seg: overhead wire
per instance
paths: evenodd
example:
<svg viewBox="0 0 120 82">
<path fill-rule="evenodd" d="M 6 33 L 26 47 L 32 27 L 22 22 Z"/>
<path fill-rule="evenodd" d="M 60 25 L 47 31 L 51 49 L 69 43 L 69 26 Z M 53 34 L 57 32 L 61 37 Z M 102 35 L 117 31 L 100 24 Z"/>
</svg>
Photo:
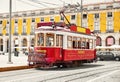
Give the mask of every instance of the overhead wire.
<svg viewBox="0 0 120 82">
<path fill-rule="evenodd" d="M 23 0 L 16 0 L 25 4 L 27 4 L 31 6 L 33 6 L 39 8 L 39 6 L 34 5 L 30 3 Z"/>
<path fill-rule="evenodd" d="M 50 7 L 50 5 L 56 6 L 60 6 L 62 5 L 58 4 L 48 2 L 37 0 L 29 0 L 29 1 L 39 4 L 44 4 L 45 5 L 46 3 L 46 7 Z"/>
</svg>

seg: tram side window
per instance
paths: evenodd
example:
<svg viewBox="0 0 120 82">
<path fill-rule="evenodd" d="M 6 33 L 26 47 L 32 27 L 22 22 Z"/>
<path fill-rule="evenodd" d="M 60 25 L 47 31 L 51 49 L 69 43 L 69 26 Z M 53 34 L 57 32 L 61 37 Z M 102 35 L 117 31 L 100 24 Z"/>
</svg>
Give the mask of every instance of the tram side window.
<svg viewBox="0 0 120 82">
<path fill-rule="evenodd" d="M 81 45 L 81 49 L 85 49 L 86 47 L 86 43 L 85 38 L 82 38 Z"/>
<path fill-rule="evenodd" d="M 86 49 L 89 49 L 89 42 L 86 42 Z"/>
<path fill-rule="evenodd" d="M 72 37 L 70 36 L 68 36 L 67 39 L 68 42 L 67 43 L 68 48 L 72 48 L 73 44 L 72 46 Z"/>
<path fill-rule="evenodd" d="M 38 36 L 37 41 L 37 45 L 40 46 L 44 46 L 44 34 L 43 33 L 39 33 Z"/>
<path fill-rule="evenodd" d="M 89 48 L 92 49 L 93 49 L 93 40 L 91 40 L 93 39 L 89 40 Z"/>
<path fill-rule="evenodd" d="M 77 38 L 78 43 L 78 47 L 80 50 L 81 46 L 81 38 Z"/>
<path fill-rule="evenodd" d="M 77 45 L 77 37 L 74 37 L 73 40 L 73 48 L 78 48 Z"/>
<path fill-rule="evenodd" d="M 86 49 L 89 49 L 89 39 L 86 39 Z"/>
<path fill-rule="evenodd" d="M 59 41 L 60 43 L 59 39 L 59 35 L 56 35 L 56 46 L 59 46 Z"/>
<path fill-rule="evenodd" d="M 87 42 L 83 41 L 81 43 L 81 48 L 84 49 L 85 49 L 86 45 L 86 43 Z"/>
<path fill-rule="evenodd" d="M 46 36 L 46 46 L 54 46 L 54 34 L 50 33 L 47 33 Z"/>
<path fill-rule="evenodd" d="M 58 46 L 62 47 L 63 45 L 63 36 L 61 35 L 56 35 L 56 46 Z"/>
</svg>

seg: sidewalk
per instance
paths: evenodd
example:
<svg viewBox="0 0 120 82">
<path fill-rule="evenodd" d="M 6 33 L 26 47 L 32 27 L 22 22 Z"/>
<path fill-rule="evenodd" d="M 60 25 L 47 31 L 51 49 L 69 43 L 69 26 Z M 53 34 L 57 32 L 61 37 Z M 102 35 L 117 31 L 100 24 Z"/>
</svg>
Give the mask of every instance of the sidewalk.
<svg viewBox="0 0 120 82">
<path fill-rule="evenodd" d="M 19 56 L 14 56 L 14 54 L 11 54 L 11 59 L 12 63 L 10 65 L 8 62 L 8 54 L 4 54 L 6 55 L 0 55 L 0 71 L 4 70 L 3 71 L 5 70 L 10 71 L 8 70 L 13 70 L 13 69 L 17 70 L 18 67 L 20 70 L 20 66 L 22 68 L 24 68 L 28 67 L 28 62 L 27 61 L 28 57 L 27 56 L 23 54 L 19 54 Z"/>
</svg>

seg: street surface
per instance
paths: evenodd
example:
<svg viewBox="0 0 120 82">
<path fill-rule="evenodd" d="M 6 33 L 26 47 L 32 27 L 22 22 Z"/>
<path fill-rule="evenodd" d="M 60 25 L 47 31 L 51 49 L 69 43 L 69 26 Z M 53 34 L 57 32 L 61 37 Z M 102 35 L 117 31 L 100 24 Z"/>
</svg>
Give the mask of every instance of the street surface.
<svg viewBox="0 0 120 82">
<path fill-rule="evenodd" d="M 11 55 L 11 58 L 12 64 L 9 64 L 8 61 L 8 54 L 4 54 L 6 55 L 0 55 L 0 62 L 3 62 L 1 63 L 0 64 L 0 68 L 7 67 L 21 66 L 29 65 L 28 64 L 27 60 L 28 58 L 29 57 L 23 54 L 19 54 L 18 56 L 14 56 L 14 54 Z"/>
<path fill-rule="evenodd" d="M 67 68 L 55 68 L 47 70 L 38 69 L 32 68 L 34 69 L 21 70 L 5 72 L 1 72 L 0 75 L 0 82 L 120 82 L 120 62 L 118 61 L 99 61 L 96 63 L 91 63 L 85 64 L 79 67 Z"/>
</svg>

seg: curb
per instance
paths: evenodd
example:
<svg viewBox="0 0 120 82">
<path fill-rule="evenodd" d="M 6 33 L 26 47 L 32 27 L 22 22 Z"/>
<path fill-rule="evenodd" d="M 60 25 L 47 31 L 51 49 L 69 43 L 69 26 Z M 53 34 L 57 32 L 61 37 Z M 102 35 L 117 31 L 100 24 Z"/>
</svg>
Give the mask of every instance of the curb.
<svg viewBox="0 0 120 82">
<path fill-rule="evenodd" d="M 26 69 L 35 68 L 32 66 L 15 66 L 13 67 L 6 67 L 0 68 L 0 72 L 9 71 L 17 70 Z"/>
</svg>

